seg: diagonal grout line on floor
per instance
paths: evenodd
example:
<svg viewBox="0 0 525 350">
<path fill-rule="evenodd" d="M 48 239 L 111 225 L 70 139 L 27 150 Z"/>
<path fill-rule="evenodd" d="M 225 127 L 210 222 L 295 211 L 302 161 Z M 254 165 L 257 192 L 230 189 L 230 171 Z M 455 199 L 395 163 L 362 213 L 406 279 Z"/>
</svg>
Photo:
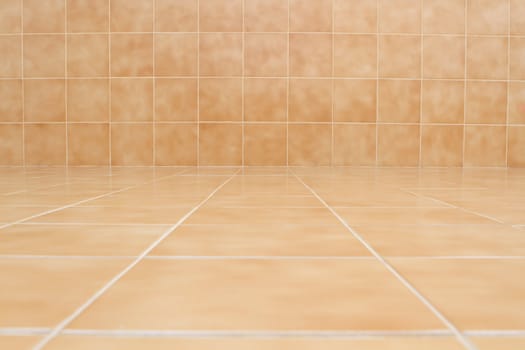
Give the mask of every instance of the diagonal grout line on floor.
<svg viewBox="0 0 525 350">
<path fill-rule="evenodd" d="M 477 350 L 477 347 L 471 343 L 469 339 L 449 320 L 422 294 L 385 259 L 359 234 L 330 206 L 318 194 L 297 175 L 292 170 L 292 172 L 301 183 L 316 196 L 319 201 L 343 224 L 354 237 L 390 272 L 418 299 L 453 333 L 461 344 L 468 350 Z"/>
<path fill-rule="evenodd" d="M 429 199 L 438 203 L 441 203 L 451 208 L 458 209 L 467 213 L 482 217 L 501 224 L 505 224 L 505 222 L 496 218 L 465 208 L 449 203 L 443 200 L 438 199 L 431 196 L 426 195 L 422 195 L 408 190 L 401 189 L 401 191 L 411 194 L 417 197 L 425 199 Z"/>
<path fill-rule="evenodd" d="M 81 314 L 109 289 L 145 258 L 145 257 L 161 243 L 174 231 L 185 222 L 188 218 L 205 204 L 221 189 L 233 179 L 240 171 L 239 169 L 225 181 L 223 182 L 204 199 L 185 215 L 176 223 L 170 227 L 132 262 L 108 282 L 70 315 L 53 328 L 53 330 L 43 338 L 40 342 L 36 344 L 33 350 L 40 350 L 50 342 L 54 338 L 58 335 L 74 320 Z"/>
<path fill-rule="evenodd" d="M 163 180 L 167 178 L 174 177 L 187 171 L 188 170 L 183 170 L 174 174 L 168 175 L 152 180 L 146 182 L 125 187 L 118 190 L 113 191 L 100 195 L 82 200 L 63 206 L 32 215 L 6 224 L 0 225 L 0 230 L 9 227 L 19 224 L 24 223 L 28 221 L 45 215 L 53 213 L 76 206 L 85 203 L 109 196 L 115 194 L 123 192 L 134 188 L 152 183 L 158 181 Z"/>
</svg>

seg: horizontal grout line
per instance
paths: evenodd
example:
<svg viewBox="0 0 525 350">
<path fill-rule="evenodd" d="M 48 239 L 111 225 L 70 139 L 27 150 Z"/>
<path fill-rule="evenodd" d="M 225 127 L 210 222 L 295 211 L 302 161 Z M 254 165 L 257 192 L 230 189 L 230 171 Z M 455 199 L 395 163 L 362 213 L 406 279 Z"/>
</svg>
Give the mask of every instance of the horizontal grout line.
<svg viewBox="0 0 525 350">
<path fill-rule="evenodd" d="M 21 336 L 40 335 L 44 335 L 50 332 L 51 330 L 50 328 L 26 327 L 7 327 L 1 328 L 0 326 L 0 336 Z"/>
</svg>

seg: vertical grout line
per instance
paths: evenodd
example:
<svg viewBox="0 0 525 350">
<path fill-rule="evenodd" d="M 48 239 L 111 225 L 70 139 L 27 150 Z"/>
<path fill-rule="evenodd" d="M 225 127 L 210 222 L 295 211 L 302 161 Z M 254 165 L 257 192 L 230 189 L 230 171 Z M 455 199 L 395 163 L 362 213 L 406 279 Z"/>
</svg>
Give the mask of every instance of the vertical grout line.
<svg viewBox="0 0 525 350">
<path fill-rule="evenodd" d="M 196 102 L 197 116 L 197 123 L 196 128 L 197 126 L 196 134 L 197 132 L 196 149 L 196 165 L 200 167 L 200 0 L 196 0 L 197 12 L 197 59 L 196 70 L 197 70 L 196 74 L 197 84 Z"/>
<path fill-rule="evenodd" d="M 331 152 L 330 165 L 334 166 L 335 162 L 334 147 L 335 147 L 334 120 L 335 87 L 335 7 L 334 2 L 337 0 L 332 0 L 331 5 L 332 29 L 331 38 L 332 36 L 331 61 Z"/>
<path fill-rule="evenodd" d="M 289 166 L 289 112 L 290 78 L 290 0 L 287 0 L 287 51 L 286 62 L 287 66 L 286 83 L 286 166 Z"/>
<path fill-rule="evenodd" d="M 109 166 L 111 170 L 113 162 L 112 159 L 112 70 L 111 68 L 112 64 L 111 59 L 112 61 L 112 46 L 111 23 L 111 0 L 108 0 L 108 20 L 107 24 L 108 36 L 108 127 L 109 149 L 108 148 L 109 156 Z"/>
<path fill-rule="evenodd" d="M 242 20 L 242 47 L 241 70 L 241 128 L 242 136 L 241 164 L 244 168 L 245 162 L 245 0 L 241 0 Z"/>
<path fill-rule="evenodd" d="M 509 125 L 510 117 L 509 119 L 510 113 L 510 98 L 511 76 L 510 68 L 511 54 L 511 7 L 512 1 L 508 0 L 508 15 L 507 38 L 507 85 L 506 108 L 506 121 L 505 125 L 506 129 L 506 138 L 505 147 L 506 145 L 505 154 L 505 165 L 508 169 L 509 165 Z"/>
<path fill-rule="evenodd" d="M 68 120 L 69 122 L 68 113 L 68 75 L 68 38 L 69 40 L 68 32 L 69 28 L 68 27 L 68 19 L 67 21 L 68 13 L 68 0 L 64 0 L 65 13 L 64 16 L 64 37 L 65 41 L 64 46 L 65 44 L 64 57 L 64 73 L 65 77 L 64 81 L 65 93 L 64 99 L 65 107 L 65 137 L 66 142 L 65 159 L 65 163 L 66 167 L 69 166 L 69 125 Z"/>
<path fill-rule="evenodd" d="M 470 0 L 465 0 L 464 15 L 464 76 L 463 83 L 464 81 L 463 100 L 463 128 L 462 161 L 462 167 L 466 166 L 465 165 L 465 157 L 466 135 L 466 131 L 467 127 L 466 123 L 467 107 L 467 89 L 468 67 L 468 38 L 467 34 L 468 30 L 468 1 Z"/>
<path fill-rule="evenodd" d="M 21 40 L 21 102 L 22 124 L 22 164 L 25 168 L 26 165 L 25 148 L 25 75 L 24 70 L 25 72 L 24 63 L 24 19 L 23 15 L 24 9 L 24 0 L 20 0 L 20 18 L 21 26 L 20 30 Z"/>
<path fill-rule="evenodd" d="M 420 0 L 420 92 L 419 121 L 419 168 L 423 167 L 422 160 L 422 154 L 423 148 L 422 144 L 423 138 L 423 95 L 424 91 L 423 78 L 424 73 L 423 69 L 424 65 L 424 58 L 423 51 L 424 47 L 423 22 L 424 18 L 423 13 L 423 9 L 425 0 Z"/>
<path fill-rule="evenodd" d="M 152 53 L 152 65 L 153 69 L 152 86 L 152 95 L 153 99 L 152 108 L 152 152 L 153 156 L 152 161 L 153 166 L 157 165 L 156 160 L 156 39 L 157 35 L 156 16 L 156 12 L 157 0 L 153 0 L 152 11 L 153 21 L 152 25 L 153 29 L 152 38 L 152 44 L 153 48 Z"/>
<path fill-rule="evenodd" d="M 376 0 L 376 109 L 375 132 L 375 166 L 379 166 L 379 142 L 378 138 L 379 132 L 379 76 L 380 54 L 380 7 L 381 5 L 380 0 Z"/>
</svg>

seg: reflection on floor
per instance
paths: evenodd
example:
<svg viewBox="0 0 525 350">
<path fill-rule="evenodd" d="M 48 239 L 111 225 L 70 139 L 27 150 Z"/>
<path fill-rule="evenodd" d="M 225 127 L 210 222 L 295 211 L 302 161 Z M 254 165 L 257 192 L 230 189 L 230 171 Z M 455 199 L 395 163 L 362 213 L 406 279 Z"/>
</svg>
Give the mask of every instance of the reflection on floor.
<svg viewBox="0 0 525 350">
<path fill-rule="evenodd" d="M 286 350 L 341 349 L 525 349 L 525 174 L 525 170 L 496 169 L 282 168 L 1 168 L 0 175 L 0 349 L 170 349 L 199 350 L 224 349 Z"/>
</svg>

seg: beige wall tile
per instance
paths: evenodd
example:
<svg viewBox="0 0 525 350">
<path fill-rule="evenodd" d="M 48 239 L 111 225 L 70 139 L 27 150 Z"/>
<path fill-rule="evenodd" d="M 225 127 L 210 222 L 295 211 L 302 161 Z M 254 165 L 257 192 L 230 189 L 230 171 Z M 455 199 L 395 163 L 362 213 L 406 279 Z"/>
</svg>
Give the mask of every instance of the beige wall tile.
<svg viewBox="0 0 525 350">
<path fill-rule="evenodd" d="M 249 78 L 244 81 L 244 121 L 286 121 L 287 115 L 287 79 Z"/>
<path fill-rule="evenodd" d="M 64 32 L 65 28 L 65 0 L 23 0 L 23 30 L 27 33 L 55 33 Z"/>
<path fill-rule="evenodd" d="M 204 123 L 199 125 L 199 164 L 203 166 L 240 165 L 242 164 L 242 124 L 208 124 Z"/>
<path fill-rule="evenodd" d="M 508 53 L 507 38 L 499 37 L 469 37 L 467 44 L 467 68 L 468 78 L 473 79 L 506 79 L 507 77 Z"/>
<path fill-rule="evenodd" d="M 525 126 L 510 126 L 508 132 L 508 167 L 525 167 Z"/>
<path fill-rule="evenodd" d="M 21 64 L 22 60 L 21 53 L 21 40 L 19 35 L 2 35 L 0 38 L 0 55 L 2 58 L 2 63 L 0 66 L 0 78 L 8 78 L 21 77 L 22 72 L 21 69 Z"/>
<path fill-rule="evenodd" d="M 506 127 L 502 126 L 479 126 L 474 125 L 470 126 L 466 126 L 465 137 L 464 164 L 466 166 L 505 166 L 506 162 Z"/>
<path fill-rule="evenodd" d="M 514 37 L 510 39 L 510 80 L 525 80 L 525 38 L 516 38 Z"/>
<path fill-rule="evenodd" d="M 21 0 L 3 0 L 0 4 L 0 33 L 17 33 L 21 32 Z"/>
<path fill-rule="evenodd" d="M 419 149 L 420 131 L 418 125 L 378 125 L 378 138 L 377 142 L 378 148 L 378 165 L 383 166 L 417 166 L 419 162 Z"/>
<path fill-rule="evenodd" d="M 109 28 L 109 0 L 67 0 L 68 32 L 81 32 L 85 33 L 90 32 L 107 32 Z"/>
<path fill-rule="evenodd" d="M 510 4 L 511 8 L 510 13 L 511 17 L 510 19 L 511 21 L 510 26 L 511 34 L 525 34 L 525 18 L 523 14 L 525 10 L 525 3 L 521 0 L 510 0 Z"/>
<path fill-rule="evenodd" d="M 200 35 L 199 51 L 200 53 L 199 59 L 200 73 L 201 76 L 240 76 L 242 73 L 242 58 L 243 48 L 242 34 L 236 33 L 206 33 Z"/>
<path fill-rule="evenodd" d="M 62 166 L 66 165 L 66 128 L 64 124 L 29 124 L 24 126 L 24 137 L 25 165 L 58 165 Z"/>
<path fill-rule="evenodd" d="M 151 123 L 149 124 L 111 124 L 111 161 L 112 165 L 121 166 L 149 166 L 153 165 L 153 127 Z"/>
<path fill-rule="evenodd" d="M 24 35 L 24 73 L 25 77 L 63 77 L 65 74 L 65 39 L 64 35 Z"/>
<path fill-rule="evenodd" d="M 339 166 L 370 166 L 375 165 L 376 159 L 376 124 L 334 124 L 334 165 Z"/>
<path fill-rule="evenodd" d="M 287 64 L 288 36 L 285 34 L 245 34 L 245 46 L 244 50 L 245 54 L 244 75 L 252 77 L 282 77 L 287 75 Z"/>
<path fill-rule="evenodd" d="M 509 85 L 509 124 L 525 124 L 525 83 L 521 82 L 510 82 Z"/>
<path fill-rule="evenodd" d="M 155 74 L 158 76 L 195 76 L 197 73 L 197 63 L 198 51 L 197 40 L 198 42 L 197 34 L 156 34 L 155 39 Z"/>
<path fill-rule="evenodd" d="M 67 89 L 68 121 L 84 122 L 93 121 L 109 121 L 109 81 L 106 79 L 69 79 Z"/>
<path fill-rule="evenodd" d="M 113 76 L 151 76 L 153 73 L 153 34 L 112 34 L 111 39 L 111 72 Z"/>
<path fill-rule="evenodd" d="M 242 78 L 209 78 L 200 80 L 199 95 L 200 121 L 242 121 Z"/>
<path fill-rule="evenodd" d="M 421 0 L 379 0 L 379 30 L 383 33 L 420 33 L 421 19 Z"/>
<path fill-rule="evenodd" d="M 288 29 L 288 3 L 281 0 L 245 0 L 244 5 L 244 12 L 245 30 L 249 32 L 286 32 Z"/>
<path fill-rule="evenodd" d="M 197 79 L 193 78 L 166 78 L 164 79 L 156 79 L 156 93 L 155 95 L 156 121 L 197 121 Z"/>
<path fill-rule="evenodd" d="M 153 79 L 145 78 L 137 78 L 135 79 L 125 78 L 113 79 L 111 83 L 111 121 L 117 121 L 119 122 L 130 121 L 136 122 L 141 121 L 153 121 Z"/>
<path fill-rule="evenodd" d="M 430 34 L 457 34 L 465 32 L 465 2 L 468 0 L 422 0 L 422 17 L 423 22 L 422 25 L 423 33 Z"/>
<path fill-rule="evenodd" d="M 61 79 L 39 79 L 37 80 L 26 80 L 24 83 L 24 109 L 25 121 L 34 122 L 61 122 L 66 120 L 65 101 L 65 80 Z"/>
<path fill-rule="evenodd" d="M 464 117 L 464 85 L 463 81 L 452 81 L 426 80 L 423 82 L 422 101 L 422 122 L 427 123 L 439 123 L 462 124 Z"/>
<path fill-rule="evenodd" d="M 421 166 L 457 167 L 462 166 L 463 156 L 463 126 L 450 126 L 424 125 L 422 129 L 421 152 Z"/>
<path fill-rule="evenodd" d="M 508 33 L 509 4 L 509 0 L 468 0 L 467 31 L 470 34 L 504 34 Z"/>
<path fill-rule="evenodd" d="M 23 165 L 23 137 L 22 130 L 23 126 L 20 124 L 0 124 L 0 140 L 2 140 L 0 143 L 0 165 L 4 166 L 7 165 L 14 165 L 18 166 Z"/>
<path fill-rule="evenodd" d="M 420 81 L 412 80 L 379 80 L 379 121 L 384 122 L 391 122 L 412 123 L 420 121 L 420 100 L 421 88 Z"/>
<path fill-rule="evenodd" d="M 287 130 L 285 124 L 249 124 L 244 126 L 244 164 L 248 166 L 282 166 L 286 165 L 287 155 Z"/>
<path fill-rule="evenodd" d="M 208 0 L 206 1 L 199 1 L 200 30 L 206 32 L 238 32 L 242 31 L 242 26 L 243 16 L 242 9 L 243 7 L 242 0 Z"/>
<path fill-rule="evenodd" d="M 109 38 L 107 34 L 90 34 L 86 35 L 68 35 L 68 47 L 67 54 L 68 58 L 67 67 L 69 77 L 107 77 L 109 74 Z"/>
<path fill-rule="evenodd" d="M 334 81 L 334 121 L 345 122 L 376 122 L 376 114 L 377 105 L 376 80 L 365 80 L 343 79 Z"/>
<path fill-rule="evenodd" d="M 291 79 L 289 85 L 289 121 L 296 122 L 330 122 L 332 119 L 332 85 L 329 80 L 305 79 Z"/>
<path fill-rule="evenodd" d="M 13 80 L 0 80 L 0 122 L 22 122 L 22 80 L 15 79 Z"/>
<path fill-rule="evenodd" d="M 327 32 L 332 30 L 332 6 L 331 1 L 321 0 L 309 0 L 308 2 L 301 0 L 289 0 L 290 8 L 290 31 L 297 32 Z"/>
<path fill-rule="evenodd" d="M 290 34 L 290 76 L 315 76 L 320 77 L 331 76 L 332 66 L 332 36 L 328 34 Z"/>
<path fill-rule="evenodd" d="M 419 78 L 421 74 L 421 38 L 418 36 L 412 36 L 384 35 L 380 37 L 379 47 L 380 47 L 379 73 L 381 77 L 398 78 Z"/>
<path fill-rule="evenodd" d="M 334 36 L 334 75 L 338 77 L 375 77 L 377 74 L 377 39 L 376 35 L 351 35 L 339 34 Z"/>
<path fill-rule="evenodd" d="M 481 82 L 471 81 L 467 83 L 466 119 L 466 123 L 475 124 L 506 124 L 507 108 L 507 83 L 497 82 Z"/>
<path fill-rule="evenodd" d="M 336 32 L 361 33 L 375 33 L 377 30 L 377 0 L 334 0 L 333 4 L 334 8 L 334 28 Z"/>
<path fill-rule="evenodd" d="M 331 148 L 332 138 L 330 125 L 322 124 L 290 124 L 288 134 L 288 163 L 292 166 L 311 166 L 330 165 L 331 161 Z"/>
<path fill-rule="evenodd" d="M 465 41 L 464 37 L 456 36 L 426 36 L 423 40 L 423 78 L 455 79 L 463 79 L 465 72 Z"/>
<path fill-rule="evenodd" d="M 162 166 L 193 166 L 197 165 L 197 124 L 155 124 L 155 165 Z"/>
<path fill-rule="evenodd" d="M 154 0 L 110 0 L 111 8 L 111 30 L 114 32 L 149 32 L 153 30 L 153 12 Z"/>
<path fill-rule="evenodd" d="M 103 124 L 70 124 L 68 127 L 68 164 L 73 166 L 78 165 L 109 166 L 109 124 L 105 123 Z"/>
<path fill-rule="evenodd" d="M 157 0 L 156 5 L 156 31 L 163 32 L 193 32 L 197 31 L 198 23 L 197 24 L 198 0 Z"/>
</svg>

